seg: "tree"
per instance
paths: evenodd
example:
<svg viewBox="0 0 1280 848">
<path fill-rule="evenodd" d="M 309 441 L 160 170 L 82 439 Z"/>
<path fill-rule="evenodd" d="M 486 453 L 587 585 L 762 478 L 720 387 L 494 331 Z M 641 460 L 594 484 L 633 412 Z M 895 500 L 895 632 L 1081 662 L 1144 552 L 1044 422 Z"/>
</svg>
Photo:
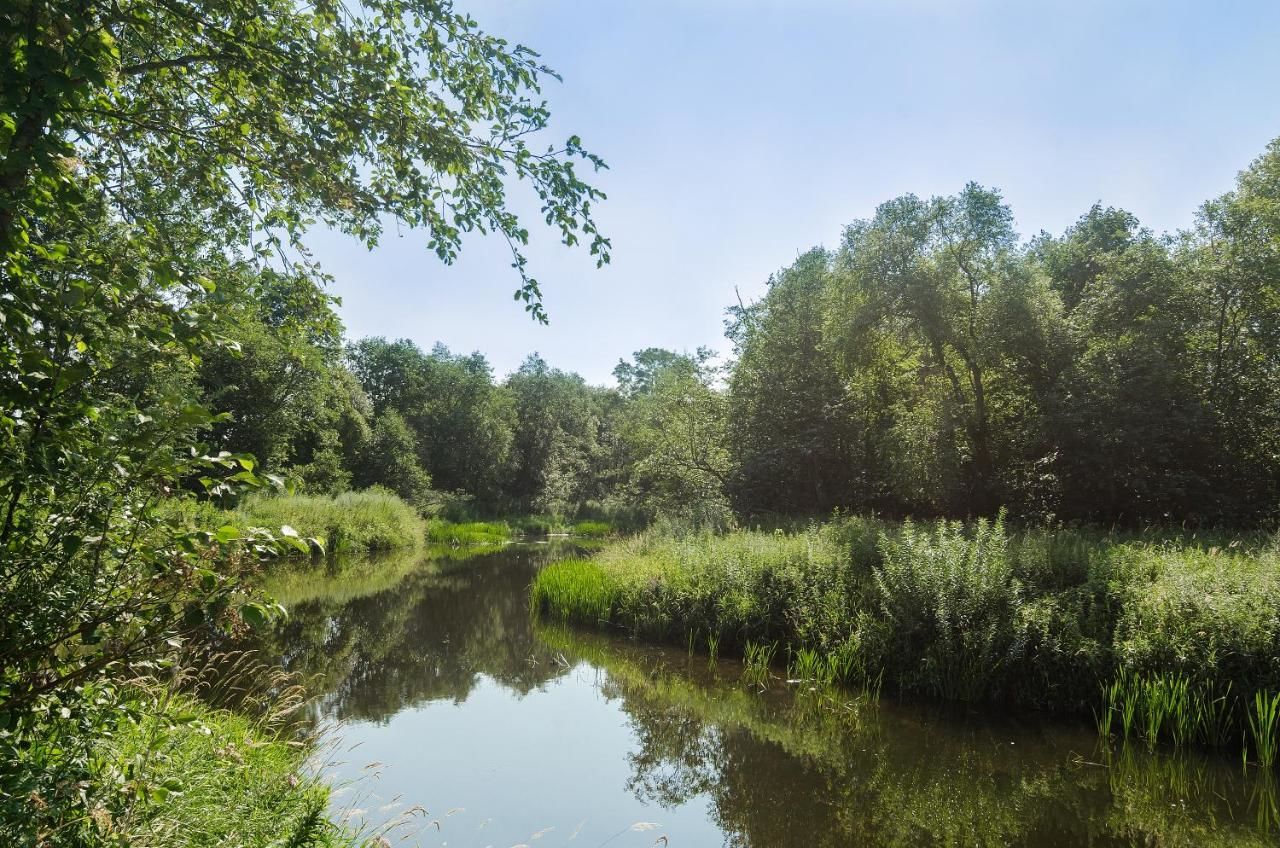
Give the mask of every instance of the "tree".
<svg viewBox="0 0 1280 848">
<path fill-rule="evenodd" d="M 670 362 L 652 372 L 646 393 L 634 395 L 619 425 L 631 464 L 627 487 L 630 504 L 637 512 L 697 526 L 724 527 L 732 524 L 733 519 L 726 489 L 732 467 L 727 442 L 727 411 L 724 394 L 716 388 L 717 370 L 710 363 L 711 351 L 701 350 L 695 355 L 653 356 L 652 348 L 636 356 Z"/>
<path fill-rule="evenodd" d="M 990 382 L 1000 359 L 995 341 L 998 325 L 992 308 L 1004 300 L 1000 292 L 1022 286 L 1011 213 L 995 192 L 970 183 L 960 195 L 923 201 L 909 195 L 881 205 L 874 219 L 849 226 L 837 258 L 828 331 L 848 379 L 864 383 L 863 370 L 876 375 L 879 394 L 893 396 L 892 430 L 895 488 L 902 497 L 946 512 L 989 513 L 1000 498 Z"/>
<path fill-rule="evenodd" d="M 512 447 L 511 470 L 503 488 L 515 509 L 545 511 L 558 515 L 573 516 L 591 500 L 599 499 L 601 492 L 598 459 L 601 449 L 599 442 L 602 422 L 598 392 L 587 385 L 580 376 L 552 368 L 536 353 L 526 358 L 519 369 L 506 380 L 504 387 L 512 399 L 516 421 Z"/>
<path fill-rule="evenodd" d="M 447 1 L 371 0 L 348 5 L 324 0 L 305 7 L 283 0 L 154 0 L 113 4 L 19 0 L 0 14 L 0 54 L 4 59 L 5 86 L 0 87 L 0 144 L 0 247 L 21 248 L 52 204 L 73 206 L 84 193 L 105 198 L 117 214 L 165 244 L 174 225 L 199 221 L 203 244 L 268 253 L 288 245 L 301 250 L 304 231 L 315 220 L 375 244 L 387 218 L 426 232 L 428 247 L 447 263 L 456 256 L 466 231 L 494 232 L 506 239 L 523 282 L 517 295 L 536 318 L 545 319 L 537 281 L 525 274 L 528 232 L 507 206 L 507 184 L 512 178 L 530 184 L 548 221 L 571 246 L 584 237 L 601 263 L 607 261 L 609 244 L 593 224 L 592 203 L 604 196 L 577 176 L 575 159 L 598 169 L 604 165 L 574 137 L 536 152 L 530 140 L 548 126 L 549 110 L 537 97 L 543 78 L 556 76 L 530 49 L 488 36 Z M 183 262 L 190 255 L 171 248 L 170 261 Z"/>
<path fill-rule="evenodd" d="M 823 335 L 823 319 L 831 256 L 817 247 L 799 257 L 794 264 L 770 278 L 767 295 L 758 303 L 730 310 L 728 333 L 736 348 L 737 360 L 729 376 L 728 409 L 728 442 L 733 458 L 732 488 L 736 509 L 747 514 L 759 512 L 818 515 L 839 507 L 864 507 L 875 503 L 876 489 L 870 484 L 875 457 L 864 450 L 866 423 L 826 347 Z"/>
<path fill-rule="evenodd" d="M 531 146 L 550 118 L 538 88 L 550 73 L 529 49 L 492 38 L 445 2 L 294 3 L 281 0 L 136 0 L 107 4 L 78 0 L 17 0 L 0 7 L 0 406 L 0 698 L 3 797 L 0 825 L 15 824 L 0 840 L 28 845 L 39 830 L 66 817 L 91 829 L 84 805 L 118 803 L 124 794 L 86 785 L 89 743 L 122 702 L 113 677 L 134 660 L 153 659 L 237 597 L 226 549 L 238 541 L 233 527 L 208 538 L 190 533 L 155 509 L 194 477 L 216 493 L 263 482 L 252 457 L 204 453 L 200 438 L 218 419 L 189 389 L 199 358 L 224 343 L 234 296 L 245 274 L 267 271 L 316 289 L 324 279 L 306 252 L 305 231 L 318 222 L 374 244 L 389 219 L 423 231 L 427 248 L 447 263 L 457 255 L 465 232 L 494 232 L 510 244 L 525 308 L 545 321 L 537 282 L 527 274 L 523 252 L 529 233 L 508 206 L 508 186 L 523 182 L 540 199 L 544 218 L 567 245 L 584 240 L 602 263 L 610 246 L 594 225 L 592 205 L 603 196 L 579 177 L 576 165 L 603 166 L 574 136 L 543 150 Z M 240 604 L 241 615 L 260 619 L 261 607 Z M 46 811 L 33 816 L 29 797 L 41 798 Z"/>
<path fill-rule="evenodd" d="M 363 447 L 355 479 L 361 487 L 380 485 L 389 489 L 424 512 L 431 504 L 431 478 L 418 463 L 418 449 L 415 435 L 402 416 L 392 408 L 377 417 L 368 440 Z"/>
<path fill-rule="evenodd" d="M 348 347 L 348 360 L 370 396 L 378 417 L 393 409 L 401 415 L 415 435 L 419 465 L 430 475 L 437 490 L 474 494 L 480 507 L 492 510 L 499 505 L 504 475 L 508 468 L 515 417 L 509 397 L 494 384 L 489 364 L 481 354 L 455 355 L 439 344 L 427 355 L 408 339 L 391 342 L 381 338 L 368 338 Z"/>
<path fill-rule="evenodd" d="M 1195 230 L 1185 236 L 1180 255 L 1199 293 L 1201 325 L 1194 343 L 1201 390 L 1214 415 L 1212 438 L 1223 448 L 1218 491 L 1230 494 L 1230 509 L 1240 516 L 1273 515 L 1280 490 L 1280 334 L 1280 138 L 1238 176 L 1236 189 L 1202 206 Z"/>
</svg>

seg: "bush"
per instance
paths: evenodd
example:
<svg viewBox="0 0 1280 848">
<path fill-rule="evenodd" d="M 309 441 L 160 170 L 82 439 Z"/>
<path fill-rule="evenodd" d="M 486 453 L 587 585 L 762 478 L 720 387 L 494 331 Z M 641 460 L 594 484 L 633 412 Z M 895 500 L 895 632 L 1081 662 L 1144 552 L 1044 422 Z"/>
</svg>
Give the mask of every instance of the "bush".
<svg viewBox="0 0 1280 848">
<path fill-rule="evenodd" d="M 921 690 L 949 700 L 978 701 L 997 689 L 1001 674 L 1021 642 L 1018 612 L 1024 601 L 1022 583 L 1014 576 L 1010 556 L 1010 544 L 1002 515 L 993 522 L 981 518 L 969 533 L 961 522 L 939 521 L 931 531 L 923 531 L 908 520 L 896 534 L 884 534 L 880 545 L 881 563 L 875 574 L 879 603 L 888 632 L 886 662 L 892 666 L 892 675 L 906 688 Z"/>
</svg>

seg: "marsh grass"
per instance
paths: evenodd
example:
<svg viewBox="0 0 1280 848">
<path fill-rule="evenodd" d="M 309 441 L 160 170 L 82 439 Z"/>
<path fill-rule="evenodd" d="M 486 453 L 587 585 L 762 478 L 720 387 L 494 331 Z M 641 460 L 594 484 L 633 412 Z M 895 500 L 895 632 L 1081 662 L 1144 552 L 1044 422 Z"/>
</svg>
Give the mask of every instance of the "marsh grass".
<svg viewBox="0 0 1280 848">
<path fill-rule="evenodd" d="M 604 538 L 614 534 L 615 530 L 611 523 L 597 520 L 583 520 L 573 524 L 570 531 L 572 535 L 585 538 Z"/>
<path fill-rule="evenodd" d="M 1255 692 L 1252 706 L 1247 717 L 1249 735 L 1257 761 L 1266 769 L 1274 766 L 1280 753 L 1280 693 L 1267 693 L 1259 691 Z"/>
<path fill-rule="evenodd" d="M 207 502 L 174 500 L 171 508 L 180 513 L 180 520 L 188 526 L 213 532 L 226 524 L 245 528 L 260 527 L 278 534 L 286 526 L 292 528 L 299 537 L 319 540 L 324 550 L 314 549 L 313 555 L 347 553 L 369 553 L 421 548 L 424 523 L 414 508 L 392 493 L 378 490 L 368 490 L 332 496 L 294 495 L 260 495 L 247 498 L 234 510 L 222 510 Z"/>
<path fill-rule="evenodd" d="M 498 545 L 511 541 L 516 532 L 505 522 L 473 522 L 455 523 L 439 520 L 432 520 L 427 527 L 426 539 L 430 544 L 447 546 L 488 545 Z"/>
<path fill-rule="evenodd" d="M 615 601 L 614 587 L 598 564 L 589 560 L 564 560 L 547 566 L 539 573 L 532 587 L 531 602 L 534 609 L 558 620 L 594 624 L 608 621 L 612 614 Z"/>
<path fill-rule="evenodd" d="M 651 531 L 609 543 L 594 559 L 566 567 L 584 572 L 581 586 L 550 570 L 535 583 L 536 605 L 561 619 L 606 623 L 645 638 L 696 645 L 690 634 L 717 633 L 719 655 L 757 655 L 760 646 L 776 644 L 787 658 L 792 677 L 924 695 L 943 700 L 1027 707 L 1094 715 L 1103 735 L 1178 745 L 1230 746 L 1246 731 L 1248 705 L 1236 693 L 1280 691 L 1280 596 L 1280 550 L 1274 537 L 1013 529 L 1000 517 L 972 522 L 890 523 L 859 517 L 775 531 L 743 530 L 721 535 Z"/>
<path fill-rule="evenodd" d="M 534 515 L 508 517 L 500 520 L 455 522 L 438 519 L 430 521 L 427 528 L 427 540 L 433 544 L 458 546 L 484 544 L 494 545 L 531 537 L 570 536 L 586 539 L 603 539 L 613 534 L 614 528 L 610 523 L 603 521 L 581 521 L 574 523 L 547 516 Z"/>
<path fill-rule="evenodd" d="M 771 669 L 777 649 L 777 643 L 754 643 L 749 640 L 744 644 L 743 655 L 743 665 L 742 680 L 749 685 L 763 688 L 767 686 L 771 676 Z"/>
</svg>

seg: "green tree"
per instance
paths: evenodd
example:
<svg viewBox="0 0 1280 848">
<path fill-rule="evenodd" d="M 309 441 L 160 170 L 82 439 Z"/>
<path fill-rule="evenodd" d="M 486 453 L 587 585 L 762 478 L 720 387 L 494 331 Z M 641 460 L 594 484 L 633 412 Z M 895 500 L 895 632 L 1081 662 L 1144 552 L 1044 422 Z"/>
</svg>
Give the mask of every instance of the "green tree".
<svg viewBox="0 0 1280 848">
<path fill-rule="evenodd" d="M 1002 497 L 997 466 L 1000 434 L 994 428 L 1000 401 L 991 394 L 1002 360 L 999 342 L 1002 312 L 1034 289 L 1019 261 L 1011 213 L 997 193 L 970 183 L 959 195 L 924 201 L 909 195 L 879 206 L 874 219 L 849 226 L 837 257 L 827 318 L 832 347 L 855 392 L 870 393 L 889 405 L 891 423 L 884 447 L 890 451 L 892 487 L 904 500 L 930 509 L 963 513 L 989 513 Z"/>
<path fill-rule="evenodd" d="M 456 355 L 438 344 L 428 355 L 407 339 L 390 342 L 381 338 L 366 338 L 348 347 L 348 361 L 371 399 L 376 416 L 392 409 L 400 414 L 414 433 L 418 452 L 418 464 L 430 475 L 437 490 L 466 493 L 473 494 L 482 508 L 490 510 L 498 507 L 510 455 L 514 418 L 510 397 L 494 384 L 490 367 L 482 354 Z"/>
<path fill-rule="evenodd" d="M 602 421 L 599 391 L 589 387 L 580 376 L 552 368 L 536 353 L 526 358 L 521 367 L 506 380 L 505 389 L 512 398 L 516 420 L 512 449 L 511 470 L 504 488 L 516 510 L 538 510 L 571 517 L 590 501 L 601 497 L 599 457 Z"/>
<path fill-rule="evenodd" d="M 646 392 L 633 396 L 620 422 L 620 436 L 625 445 L 630 464 L 625 497 L 636 512 L 697 526 L 723 527 L 733 523 L 727 489 L 732 468 L 727 439 L 727 405 L 725 395 L 717 386 L 719 371 L 711 363 L 711 351 L 700 350 L 694 355 L 661 356 L 668 364 L 654 369 Z M 652 349 L 636 355 L 651 359 Z"/>
<path fill-rule="evenodd" d="M 392 408 L 377 417 L 369 437 L 363 447 L 355 479 L 360 487 L 380 485 L 389 489 L 424 512 L 432 503 L 431 478 L 418 463 L 418 447 L 415 435 L 402 416 Z"/>
<path fill-rule="evenodd" d="M 866 423 L 824 344 L 823 321 L 831 258 L 824 249 L 816 248 L 800 256 L 794 264 L 770 278 L 767 295 L 754 305 L 730 309 L 729 335 L 735 344 L 737 359 L 729 378 L 728 408 L 729 444 L 733 457 L 733 494 L 738 511 L 818 515 L 839 507 L 866 507 L 875 503 L 874 472 L 875 457 L 864 450 Z"/>
<path fill-rule="evenodd" d="M 0 746 L 0 841 L 29 845 L 49 825 L 93 842 L 92 804 L 120 804 L 125 795 L 93 784 L 89 747 L 121 703 L 118 675 L 136 661 L 151 660 L 236 598 L 223 546 L 237 542 L 233 528 L 205 540 L 162 518 L 155 506 L 178 492 L 178 482 L 200 476 L 213 493 L 262 482 L 252 458 L 203 453 L 199 438 L 216 419 L 188 389 L 198 358 L 214 349 L 236 308 L 218 296 L 235 294 L 245 268 L 319 281 L 304 244 L 307 228 L 319 223 L 375 244 L 386 221 L 399 222 L 424 232 L 426 247 L 447 263 L 457 255 L 465 232 L 495 232 L 511 246 L 521 299 L 534 318 L 545 319 L 537 282 L 527 274 L 523 250 L 529 234 L 509 207 L 508 186 L 530 186 L 550 227 L 569 245 L 584 240 L 603 263 L 609 247 L 594 225 L 592 206 L 602 195 L 578 176 L 577 165 L 602 166 L 574 137 L 545 149 L 533 146 L 550 119 L 538 87 L 551 74 L 528 49 L 487 35 L 446 2 L 289 3 L 284 0 L 140 0 L 107 4 L 76 0 L 17 0 L 0 7 L 0 254 L 0 551 Z M 244 616 L 261 617 L 260 607 L 242 606 Z"/>
</svg>

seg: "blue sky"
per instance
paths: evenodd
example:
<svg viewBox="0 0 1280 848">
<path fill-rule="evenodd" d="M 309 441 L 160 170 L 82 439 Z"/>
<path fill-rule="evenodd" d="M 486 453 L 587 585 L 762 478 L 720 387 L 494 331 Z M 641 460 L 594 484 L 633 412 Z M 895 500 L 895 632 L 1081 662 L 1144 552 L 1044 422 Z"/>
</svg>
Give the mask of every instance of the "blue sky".
<svg viewBox="0 0 1280 848">
<path fill-rule="evenodd" d="M 609 195 L 597 218 L 615 246 L 613 264 L 598 271 L 584 250 L 566 250 L 538 223 L 536 203 L 519 191 L 515 209 L 531 214 L 530 268 L 543 285 L 552 324 L 536 326 L 510 298 L 518 283 L 502 241 L 473 237 L 456 264 L 446 268 L 425 251 L 423 234 L 391 231 L 374 252 L 336 235 L 316 239 L 315 252 L 335 279 L 349 336 L 382 335 L 485 352 L 500 377 L 535 349 L 553 364 L 606 384 L 618 359 L 646 346 L 729 348 L 721 333 L 724 307 L 759 296 L 769 275 L 815 244 L 835 245 L 842 228 L 897 194 L 952 194 L 970 180 L 999 188 L 1014 210 L 1019 233 L 1060 232 L 1097 201 L 1126 208 L 1157 232 L 1189 226 L 1199 203 L 1230 188 L 1235 175 L 1280 132 L 1280 1 L 1216 2 L 853 0 L 849 2 L 738 0 L 477 0 L 457 0 L 488 31 L 534 47 L 565 79 L 546 86 L 558 140 L 575 133 L 611 166 L 595 180 Z"/>
</svg>

